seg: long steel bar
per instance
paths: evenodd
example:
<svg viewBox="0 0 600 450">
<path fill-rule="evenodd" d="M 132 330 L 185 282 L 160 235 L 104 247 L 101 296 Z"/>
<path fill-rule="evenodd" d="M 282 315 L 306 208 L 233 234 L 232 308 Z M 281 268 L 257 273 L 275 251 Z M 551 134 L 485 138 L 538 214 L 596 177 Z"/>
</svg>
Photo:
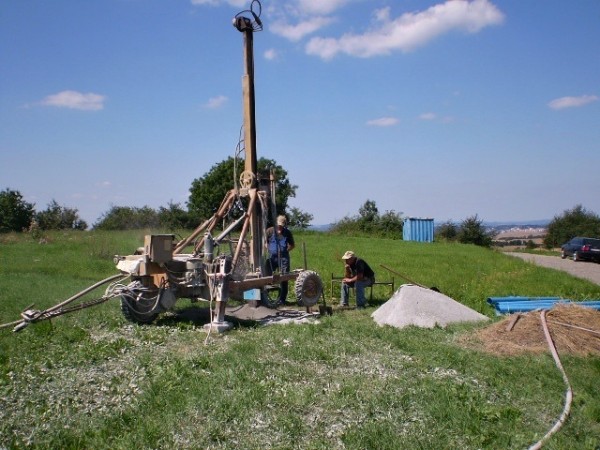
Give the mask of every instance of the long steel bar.
<svg viewBox="0 0 600 450">
<path fill-rule="evenodd" d="M 178 254 L 203 232 L 207 227 L 212 226 L 222 218 L 231 205 L 235 198 L 236 191 L 232 189 L 226 195 L 218 211 L 212 216 L 195 229 L 188 237 L 178 243 L 173 252 L 174 254 Z"/>
<path fill-rule="evenodd" d="M 256 203 L 257 194 L 255 190 L 250 190 L 250 203 L 247 215 L 247 218 L 244 223 L 237 245 L 232 263 L 232 267 L 235 268 L 237 264 L 241 251 L 245 237 L 248 231 L 249 223 L 251 219 Z"/>
</svg>

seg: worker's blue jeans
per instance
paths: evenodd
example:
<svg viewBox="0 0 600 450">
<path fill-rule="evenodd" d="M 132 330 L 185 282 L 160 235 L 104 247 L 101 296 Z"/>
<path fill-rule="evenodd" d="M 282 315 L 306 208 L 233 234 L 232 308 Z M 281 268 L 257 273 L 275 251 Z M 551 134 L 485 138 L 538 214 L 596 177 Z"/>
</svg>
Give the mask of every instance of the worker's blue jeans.
<svg viewBox="0 0 600 450">
<path fill-rule="evenodd" d="M 290 258 L 288 252 L 281 252 L 281 258 L 276 254 L 270 256 L 270 263 L 272 272 L 279 268 L 280 274 L 285 274 L 289 272 L 290 268 Z M 279 295 L 278 302 L 282 303 L 286 301 L 288 295 L 289 283 L 288 281 L 284 281 L 280 283 L 280 291 Z"/>
<path fill-rule="evenodd" d="M 375 280 L 369 278 L 365 278 L 365 279 L 358 281 L 350 283 L 342 283 L 341 294 L 341 305 L 346 307 L 349 303 L 349 293 L 351 288 L 355 288 L 356 294 L 356 301 L 357 307 L 366 307 L 367 302 L 365 295 L 365 288 L 371 286 Z"/>
</svg>

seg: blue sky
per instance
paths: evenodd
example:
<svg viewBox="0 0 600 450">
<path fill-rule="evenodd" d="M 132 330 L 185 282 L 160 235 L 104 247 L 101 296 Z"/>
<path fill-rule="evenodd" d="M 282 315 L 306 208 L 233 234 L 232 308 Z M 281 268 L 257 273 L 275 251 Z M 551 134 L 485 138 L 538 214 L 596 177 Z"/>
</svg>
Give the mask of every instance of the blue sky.
<svg viewBox="0 0 600 450">
<path fill-rule="evenodd" d="M 254 36 L 258 156 L 273 159 L 287 170 L 290 181 L 299 187 L 290 204 L 314 215 L 313 224 L 327 224 L 355 214 L 367 199 L 375 201 L 380 213 L 392 210 L 405 216 L 460 220 L 475 214 L 485 221 L 547 220 L 578 204 L 600 214 L 600 2 L 596 0 L 495 1 L 487 0 L 416 1 L 412 0 L 263 0 L 261 17 L 265 29 Z M 41 211 L 53 200 L 77 210 L 90 226 L 112 206 L 160 207 L 172 202 L 185 206 L 192 181 L 235 152 L 241 124 L 242 35 L 230 23 L 235 14 L 251 6 L 248 0 L 9 0 L 0 4 L 0 189 L 18 190 Z"/>
</svg>

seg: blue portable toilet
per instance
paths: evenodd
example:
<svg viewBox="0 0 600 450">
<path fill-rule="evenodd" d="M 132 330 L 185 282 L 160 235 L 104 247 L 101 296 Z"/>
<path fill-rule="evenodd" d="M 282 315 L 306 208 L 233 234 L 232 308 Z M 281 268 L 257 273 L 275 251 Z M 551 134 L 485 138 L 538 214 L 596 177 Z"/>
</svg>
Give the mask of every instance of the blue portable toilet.
<svg viewBox="0 0 600 450">
<path fill-rule="evenodd" d="M 409 217 L 404 220 L 403 227 L 403 240 L 409 241 L 426 242 L 433 242 L 434 238 L 434 218 L 417 218 Z"/>
</svg>

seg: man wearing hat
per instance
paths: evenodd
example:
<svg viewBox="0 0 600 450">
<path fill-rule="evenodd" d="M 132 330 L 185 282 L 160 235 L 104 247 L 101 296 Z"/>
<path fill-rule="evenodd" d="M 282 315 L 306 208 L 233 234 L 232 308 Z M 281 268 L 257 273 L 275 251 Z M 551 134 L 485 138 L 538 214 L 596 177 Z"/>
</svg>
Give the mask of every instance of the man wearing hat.
<svg viewBox="0 0 600 450">
<path fill-rule="evenodd" d="M 356 296 L 357 308 L 362 309 L 366 307 L 366 299 L 364 291 L 366 287 L 372 286 L 375 281 L 375 274 L 366 261 L 357 257 L 353 251 L 346 251 L 342 258 L 345 264 L 345 276 L 342 280 L 341 299 L 341 306 L 348 306 L 349 292 L 350 288 L 354 287 L 356 291 Z"/>
<path fill-rule="evenodd" d="M 288 273 L 290 269 L 290 256 L 289 252 L 295 247 L 294 239 L 291 232 L 287 227 L 287 220 L 285 216 L 279 215 L 276 221 L 276 227 L 267 229 L 267 238 L 270 264 L 273 271 L 278 268 L 281 274 Z M 286 299 L 288 294 L 288 281 L 283 281 L 280 285 L 281 289 L 279 295 L 278 303 L 286 305 L 287 303 Z"/>
</svg>

